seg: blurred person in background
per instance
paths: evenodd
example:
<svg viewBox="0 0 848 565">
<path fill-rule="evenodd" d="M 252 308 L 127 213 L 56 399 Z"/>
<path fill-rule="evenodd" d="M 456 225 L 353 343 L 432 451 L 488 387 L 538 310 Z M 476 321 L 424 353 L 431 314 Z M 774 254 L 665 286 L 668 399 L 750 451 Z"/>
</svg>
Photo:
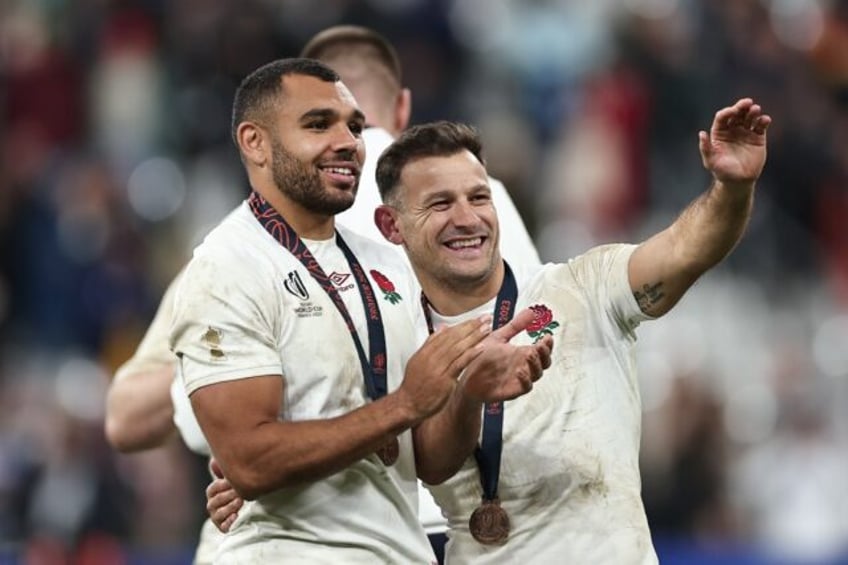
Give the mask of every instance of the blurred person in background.
<svg viewBox="0 0 848 565">
<path fill-rule="evenodd" d="M 446 563 L 559 562 L 618 563 L 657 563 L 641 495 L 639 456 L 641 409 L 632 353 L 638 324 L 667 314 L 701 275 L 721 261 L 738 243 L 750 219 L 756 184 L 766 160 L 766 131 L 772 120 L 749 98 L 717 111 L 709 132 L 698 132 L 702 164 L 714 178 L 708 190 L 688 206 L 672 225 L 639 245 L 612 244 L 595 248 L 567 263 L 510 269 L 497 252 L 498 218 L 491 201 L 479 140 L 470 128 L 445 122 L 414 127 L 402 135 L 379 159 L 376 175 L 384 203 L 375 218 L 387 240 L 404 247 L 422 288 L 423 326 L 459 323 L 491 311 L 496 318 L 511 308 L 530 307 L 537 313 L 533 325 L 513 342 L 528 343 L 548 334 L 559 342 L 548 374 L 531 392 L 510 402 L 475 405 L 450 404 L 413 431 L 417 471 L 449 520 Z M 211 516 L 223 526 L 232 503 L 224 498 L 225 481 L 218 481 L 220 495 Z"/>
<path fill-rule="evenodd" d="M 352 207 L 336 216 L 338 223 L 362 235 L 383 240 L 372 218 L 375 208 L 381 203 L 374 175 L 377 159 L 384 149 L 408 126 L 412 110 L 412 92 L 403 87 L 401 63 L 394 48 L 382 35 L 366 27 L 342 25 L 323 30 L 310 39 L 301 51 L 300 56 L 322 61 L 337 72 L 353 94 L 366 116 L 366 126 L 362 135 L 367 150 L 355 202 Z M 118 450 L 131 452 L 159 446 L 178 429 L 183 440 L 196 453 L 209 456 L 209 448 L 195 419 L 181 383 L 174 379 L 175 359 L 167 344 L 167 335 L 172 319 L 173 299 L 179 274 L 166 290 L 153 321 L 132 358 L 117 370 L 108 392 L 105 428 L 110 443 Z M 501 252 L 512 265 L 540 264 L 539 256 L 523 222 L 503 183 L 489 178 L 493 199 L 506 235 L 501 241 Z M 420 519 L 430 536 L 437 555 L 441 557 L 446 522 L 427 491 L 420 487 Z M 196 560 L 200 563 L 209 562 L 217 542 L 217 531 L 208 520 L 203 526 Z"/>
</svg>

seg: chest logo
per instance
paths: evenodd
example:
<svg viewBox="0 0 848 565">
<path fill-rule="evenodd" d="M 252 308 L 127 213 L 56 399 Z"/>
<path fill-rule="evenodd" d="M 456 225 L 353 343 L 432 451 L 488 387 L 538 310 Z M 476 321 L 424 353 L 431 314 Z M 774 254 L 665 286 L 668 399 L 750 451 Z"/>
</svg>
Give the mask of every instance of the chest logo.
<svg viewBox="0 0 848 565">
<path fill-rule="evenodd" d="M 349 273 L 340 273 L 333 271 L 328 277 L 335 287 L 340 291 L 346 291 L 354 288 L 355 284 L 346 282 L 352 277 Z"/>
<path fill-rule="evenodd" d="M 541 304 L 537 304 L 529 307 L 534 313 L 533 320 L 526 329 L 527 334 L 534 339 L 533 343 L 538 342 L 545 335 L 553 335 L 553 330 L 560 326 L 559 322 L 553 320 L 553 312 L 546 306 Z"/>
<path fill-rule="evenodd" d="M 309 294 L 297 271 L 290 271 L 284 281 L 284 287 L 289 293 L 303 301 L 309 300 Z"/>
<path fill-rule="evenodd" d="M 383 274 L 376 270 L 370 270 L 370 273 L 373 279 L 377 284 L 379 288 L 383 293 L 385 299 L 391 303 L 396 304 L 402 300 L 401 294 L 397 293 L 394 284 Z"/>
</svg>

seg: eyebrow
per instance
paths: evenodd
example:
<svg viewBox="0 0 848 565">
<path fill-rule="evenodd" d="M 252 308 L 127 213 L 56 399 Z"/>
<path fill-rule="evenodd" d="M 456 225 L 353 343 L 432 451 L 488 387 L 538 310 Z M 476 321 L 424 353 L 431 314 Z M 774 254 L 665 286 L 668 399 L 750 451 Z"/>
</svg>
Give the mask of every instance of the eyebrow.
<svg viewBox="0 0 848 565">
<path fill-rule="evenodd" d="M 340 116 L 339 112 L 333 109 L 325 108 L 317 108 L 308 111 L 301 116 L 299 120 L 300 123 L 304 123 L 314 119 L 336 119 Z M 364 123 L 365 121 L 365 115 L 360 109 L 355 109 L 352 113 L 352 119 L 356 121 Z"/>
<path fill-rule="evenodd" d="M 440 189 L 427 195 L 424 201 L 426 203 L 435 200 L 445 198 L 452 199 L 456 198 L 455 191 L 448 189 Z M 489 185 L 481 183 L 470 188 L 469 191 L 471 195 L 475 195 L 481 192 L 487 192 L 491 195 L 491 189 Z"/>
</svg>

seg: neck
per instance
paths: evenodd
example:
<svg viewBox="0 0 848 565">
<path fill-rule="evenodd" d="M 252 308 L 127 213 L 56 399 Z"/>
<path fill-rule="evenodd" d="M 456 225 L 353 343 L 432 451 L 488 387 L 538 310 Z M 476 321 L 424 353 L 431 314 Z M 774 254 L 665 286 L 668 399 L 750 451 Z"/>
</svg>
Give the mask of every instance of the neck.
<svg viewBox="0 0 848 565">
<path fill-rule="evenodd" d="M 282 193 L 274 187 L 261 186 L 257 183 L 251 186 L 258 193 L 279 213 L 298 235 L 301 239 L 322 240 L 333 238 L 335 227 L 335 217 L 316 213 L 308 210 Z"/>
<path fill-rule="evenodd" d="M 454 316 L 462 314 L 474 309 L 490 301 L 497 296 L 502 284 L 505 272 L 502 260 L 498 260 L 494 269 L 488 274 L 484 280 L 459 284 L 429 278 L 416 271 L 423 293 L 434 310 L 444 316 Z"/>
</svg>

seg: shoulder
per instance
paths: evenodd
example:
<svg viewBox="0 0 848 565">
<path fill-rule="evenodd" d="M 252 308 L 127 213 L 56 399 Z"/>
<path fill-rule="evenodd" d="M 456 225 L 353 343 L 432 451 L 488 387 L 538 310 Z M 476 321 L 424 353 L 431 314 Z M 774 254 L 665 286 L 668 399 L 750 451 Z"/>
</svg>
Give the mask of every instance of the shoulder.
<svg viewBox="0 0 848 565">
<path fill-rule="evenodd" d="M 612 243 L 594 247 L 582 254 L 569 260 L 567 264 L 573 269 L 585 268 L 603 271 L 614 269 L 626 268 L 630 257 L 637 247 L 635 244 L 619 243 Z"/>
<path fill-rule="evenodd" d="M 387 268 L 404 270 L 408 269 L 408 261 L 400 247 L 384 241 L 378 241 L 373 238 L 360 234 L 340 224 L 337 228 L 341 236 L 361 262 L 384 264 Z"/>
<path fill-rule="evenodd" d="M 526 264 L 510 265 L 520 286 L 526 285 L 536 281 L 546 284 L 550 282 L 561 284 L 567 281 L 571 281 L 579 285 L 594 285 L 603 284 L 612 277 L 619 276 L 622 272 L 626 273 L 629 259 L 637 245 L 633 244 L 616 243 L 597 246 L 562 263 L 547 263 L 538 265 Z"/>
<path fill-rule="evenodd" d="M 207 290 L 218 288 L 223 291 L 232 290 L 246 285 L 253 287 L 264 279 L 257 274 L 264 268 L 272 268 L 271 254 L 275 243 L 255 219 L 244 203 L 231 213 L 214 228 L 194 250 L 192 258 L 179 277 L 177 295 L 185 295 L 187 288 L 197 290 L 199 286 Z"/>
<path fill-rule="evenodd" d="M 384 129 L 377 127 L 369 127 L 363 131 L 362 137 L 365 144 L 368 158 L 372 158 L 376 162 L 380 155 L 395 139 Z"/>
</svg>

